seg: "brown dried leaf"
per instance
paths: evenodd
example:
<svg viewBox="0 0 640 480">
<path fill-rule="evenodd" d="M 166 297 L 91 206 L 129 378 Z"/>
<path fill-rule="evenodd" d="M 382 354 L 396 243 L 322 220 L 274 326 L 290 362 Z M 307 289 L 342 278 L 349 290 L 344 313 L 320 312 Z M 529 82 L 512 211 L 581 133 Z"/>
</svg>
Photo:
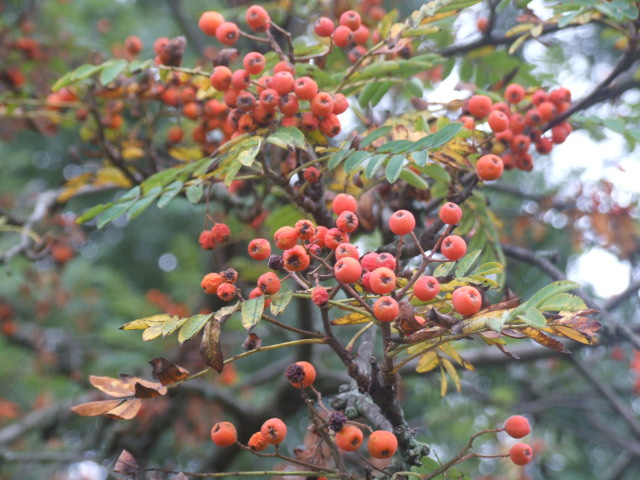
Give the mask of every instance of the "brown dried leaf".
<svg viewBox="0 0 640 480">
<path fill-rule="evenodd" d="M 133 396 L 135 391 L 134 383 L 126 380 L 109 377 L 97 376 L 91 375 L 89 378 L 90 383 L 99 390 L 113 397 L 117 397 L 119 398 Z"/>
<path fill-rule="evenodd" d="M 161 357 L 157 357 L 149 361 L 153 368 L 152 373 L 153 378 L 159 380 L 162 385 L 171 384 L 183 380 L 189 376 L 188 370 L 170 361 Z"/>
<path fill-rule="evenodd" d="M 203 336 L 200 351 L 201 356 L 207 365 L 215 369 L 219 373 L 221 372 L 224 366 L 220 344 L 221 324 L 218 320 L 211 319 L 204 328 Z"/>
<path fill-rule="evenodd" d="M 373 187 L 360 196 L 359 196 L 358 200 L 357 213 L 359 221 L 359 225 L 367 231 L 373 231 L 378 223 L 374 211 L 374 206 L 378 204 L 377 195 L 378 187 Z"/>
<path fill-rule="evenodd" d="M 119 405 L 123 401 L 119 399 L 111 399 L 109 400 L 105 400 L 89 402 L 84 403 L 72 406 L 71 410 L 75 413 L 82 416 L 95 416 L 102 415 L 106 413 Z"/>
<path fill-rule="evenodd" d="M 145 381 L 140 382 L 135 382 L 135 398 L 153 398 L 159 396 L 166 395 L 168 389 L 160 383 Z"/>
<path fill-rule="evenodd" d="M 128 420 L 135 417 L 142 406 L 142 400 L 135 398 L 134 399 L 124 400 L 121 404 L 109 411 L 104 414 L 111 418 Z"/>
<path fill-rule="evenodd" d="M 137 461 L 133 455 L 127 450 L 123 450 L 118 458 L 116 462 L 113 470 L 115 473 L 119 473 L 127 475 L 133 475 L 138 472 L 139 466 Z"/>
<path fill-rule="evenodd" d="M 520 330 L 528 337 L 540 344 L 555 351 L 563 353 L 571 353 L 561 342 L 546 335 L 539 330 L 531 327 L 527 327 Z"/>
</svg>

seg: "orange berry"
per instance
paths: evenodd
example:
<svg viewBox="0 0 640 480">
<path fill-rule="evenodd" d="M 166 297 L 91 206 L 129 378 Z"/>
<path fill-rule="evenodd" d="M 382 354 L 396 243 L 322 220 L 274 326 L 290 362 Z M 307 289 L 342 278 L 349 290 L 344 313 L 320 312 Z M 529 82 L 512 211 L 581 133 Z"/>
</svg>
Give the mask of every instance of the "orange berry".
<svg viewBox="0 0 640 480">
<path fill-rule="evenodd" d="M 422 301 L 429 301 L 436 297 L 440 290 L 440 286 L 439 282 L 434 276 L 424 275 L 418 279 L 415 283 L 413 292 L 416 298 Z"/>
<path fill-rule="evenodd" d="M 216 28 L 215 35 L 217 40 L 221 43 L 225 45 L 232 45 L 236 43 L 240 36 L 238 27 L 235 23 L 231 22 L 224 22 Z"/>
<path fill-rule="evenodd" d="M 359 280 L 362 273 L 362 268 L 358 260 L 351 257 L 344 257 L 339 259 L 334 266 L 334 273 L 335 277 L 340 283 L 349 284 L 354 283 Z"/>
<path fill-rule="evenodd" d="M 503 172 L 503 166 L 502 159 L 498 156 L 494 154 L 486 154 L 480 157 L 476 165 L 476 173 L 481 180 L 489 181 L 499 179 Z"/>
<path fill-rule="evenodd" d="M 356 12 L 352 10 L 347 10 L 341 14 L 339 21 L 340 25 L 343 25 L 347 27 L 352 31 L 356 31 L 360 27 L 361 23 L 361 19 L 360 15 Z"/>
<path fill-rule="evenodd" d="M 466 253 L 467 246 L 465 241 L 462 237 L 455 235 L 450 235 L 445 237 L 441 244 L 440 249 L 441 253 L 450 261 L 455 261 L 463 257 Z"/>
<path fill-rule="evenodd" d="M 184 132 L 182 128 L 177 125 L 173 125 L 175 126 L 170 127 L 167 133 L 167 140 L 171 143 L 178 143 L 182 140 L 184 136 Z"/>
<path fill-rule="evenodd" d="M 298 99 L 303 100 L 311 100 L 315 96 L 318 91 L 318 87 L 316 82 L 310 77 L 305 76 L 295 79 L 294 88 L 294 92 Z"/>
<path fill-rule="evenodd" d="M 348 27 L 343 25 L 339 25 L 332 33 L 332 38 L 335 45 L 341 48 L 345 48 L 346 47 L 353 42 L 353 31 Z"/>
<path fill-rule="evenodd" d="M 510 104 L 516 104 L 520 102 L 524 99 L 525 94 L 525 90 L 523 86 L 515 83 L 512 83 L 506 87 L 504 97 Z"/>
<path fill-rule="evenodd" d="M 309 266 L 310 262 L 310 258 L 306 251 L 304 247 L 300 245 L 294 245 L 291 249 L 286 249 L 283 253 L 284 268 L 289 271 L 301 271 L 306 270 Z"/>
<path fill-rule="evenodd" d="M 333 113 L 333 98 L 329 93 L 325 92 L 318 92 L 311 98 L 310 103 L 310 107 L 312 112 L 316 115 L 321 117 L 325 117 Z"/>
<path fill-rule="evenodd" d="M 219 13 L 215 11 L 207 11 L 202 14 L 198 22 L 199 27 L 206 35 L 211 36 L 215 36 L 217 28 L 224 23 L 224 17 Z"/>
<path fill-rule="evenodd" d="M 373 270 L 369 278 L 370 286 L 371 291 L 376 294 L 386 294 L 392 291 L 396 288 L 396 275 L 392 270 L 386 267 L 380 267 Z"/>
<path fill-rule="evenodd" d="M 255 432 L 250 438 L 247 444 L 251 450 L 255 452 L 259 452 L 265 449 L 268 445 L 261 432 Z"/>
<path fill-rule="evenodd" d="M 326 17 L 322 17 L 315 21 L 314 30 L 317 35 L 321 37 L 329 37 L 333 32 L 335 28 L 334 22 L 330 18 Z"/>
<path fill-rule="evenodd" d="M 274 240 L 277 247 L 283 250 L 289 249 L 293 247 L 297 242 L 298 238 L 298 233 L 294 227 L 288 226 L 283 226 L 278 229 L 274 234 Z"/>
<path fill-rule="evenodd" d="M 237 439 L 237 432 L 235 427 L 232 423 L 228 422 L 217 422 L 212 428 L 210 433 L 211 439 L 216 446 L 223 447 L 227 447 L 232 445 L 236 443 Z"/>
<path fill-rule="evenodd" d="M 384 459 L 392 457 L 396 452 L 398 445 L 397 437 L 391 432 L 383 430 L 378 430 L 371 433 L 368 440 L 367 445 L 368 450 L 371 457 L 379 459 Z"/>
<path fill-rule="evenodd" d="M 452 295 L 452 304 L 455 311 L 460 314 L 466 316 L 472 315 L 476 313 L 481 309 L 482 303 L 482 297 L 479 291 L 475 287 L 469 286 L 462 286 L 455 290 Z"/>
<path fill-rule="evenodd" d="M 513 415 L 506 420 L 504 426 L 505 431 L 510 437 L 518 439 L 524 437 L 530 433 L 530 425 L 528 420 L 526 417 L 519 415 Z"/>
<path fill-rule="evenodd" d="M 449 225 L 454 225 L 458 224 L 461 219 L 462 215 L 462 211 L 460 207 L 456 204 L 452 202 L 448 202 L 441 206 L 439 213 L 439 217 L 442 222 Z"/>
<path fill-rule="evenodd" d="M 276 445 L 281 443 L 286 436 L 287 432 L 287 428 L 285 423 L 281 419 L 277 418 L 271 418 L 263 423 L 260 431 L 264 439 L 267 443 Z"/>
<path fill-rule="evenodd" d="M 316 371 L 311 363 L 304 361 L 299 361 L 292 364 L 286 369 L 285 374 L 286 377 L 293 387 L 300 389 L 308 387 L 312 385 L 316 378 Z"/>
<path fill-rule="evenodd" d="M 226 91 L 231 86 L 232 78 L 232 71 L 226 66 L 220 65 L 215 67 L 211 76 L 210 77 L 210 82 L 212 87 L 217 90 L 222 91 Z"/>
<path fill-rule="evenodd" d="M 251 5 L 247 10 L 245 17 L 246 22 L 253 31 L 258 32 L 265 32 L 269 27 L 270 21 L 270 17 L 266 10 L 262 6 L 258 5 Z"/>
<path fill-rule="evenodd" d="M 335 442 L 337 447 L 342 450 L 352 452 L 358 450 L 362 444 L 364 438 L 362 430 L 358 427 L 354 425 L 346 424 L 342 428 L 335 436 Z"/>
<path fill-rule="evenodd" d="M 473 95 L 468 102 L 468 109 L 470 114 L 479 119 L 484 118 L 491 112 L 492 100 L 488 97 L 484 95 Z"/>
<path fill-rule="evenodd" d="M 141 40 L 138 36 L 132 35 L 125 39 L 124 45 L 126 50 L 129 55 L 136 56 L 141 52 L 143 48 L 143 44 Z"/>
<path fill-rule="evenodd" d="M 334 212 L 338 215 L 347 210 L 355 212 L 357 208 L 357 203 L 356 199 L 352 196 L 348 194 L 344 193 L 339 193 L 334 199 L 332 203 L 332 208 Z"/>
<path fill-rule="evenodd" d="M 501 132 L 507 130 L 509 127 L 509 117 L 504 113 L 498 110 L 493 110 L 489 115 L 487 120 L 490 127 L 493 132 Z"/>
<path fill-rule="evenodd" d="M 533 450 L 528 444 L 524 443 L 517 443 L 511 447 L 509 452 L 509 456 L 512 462 L 517 465 L 522 466 L 526 465 L 532 460 L 533 456 Z"/>
<path fill-rule="evenodd" d="M 205 293 L 210 294 L 215 294 L 218 288 L 224 281 L 223 277 L 218 273 L 209 273 L 202 278 L 201 285 Z"/>
<path fill-rule="evenodd" d="M 248 52 L 243 59 L 243 65 L 245 70 L 252 75 L 256 75 L 260 73 L 264 70 L 265 66 L 265 57 L 261 53 L 257 52 Z"/>
<path fill-rule="evenodd" d="M 331 228 L 326 231 L 323 238 L 325 246 L 331 250 L 335 250 L 340 244 L 349 242 L 349 237 L 347 233 L 338 228 Z"/>
<path fill-rule="evenodd" d="M 386 323 L 390 322 L 394 320 L 398 317 L 399 313 L 399 305 L 396 300 L 389 296 L 380 296 L 375 302 L 373 306 L 374 316 L 381 322 Z"/>
<path fill-rule="evenodd" d="M 393 213 L 389 219 L 389 227 L 392 232 L 397 235 L 405 235 L 410 233 L 414 230 L 416 222 L 414 215 L 410 212 L 406 210 L 398 210 Z"/>
<path fill-rule="evenodd" d="M 273 272 L 266 272 L 259 277 L 257 283 L 258 288 L 266 295 L 271 295 L 276 293 L 280 290 L 281 286 L 281 282 L 277 275 Z"/>
</svg>

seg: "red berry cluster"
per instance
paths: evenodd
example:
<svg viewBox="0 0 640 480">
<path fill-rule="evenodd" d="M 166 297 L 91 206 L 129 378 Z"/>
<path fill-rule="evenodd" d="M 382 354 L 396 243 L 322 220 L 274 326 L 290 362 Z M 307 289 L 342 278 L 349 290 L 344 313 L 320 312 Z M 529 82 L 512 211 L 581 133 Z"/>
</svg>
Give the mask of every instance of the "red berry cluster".
<svg viewBox="0 0 640 480">
<path fill-rule="evenodd" d="M 562 144 L 573 129 L 566 120 L 552 127 L 549 134 L 542 133 L 542 127 L 553 120 L 568 108 L 571 102 L 571 92 L 563 87 L 547 92 L 541 88 L 530 94 L 521 85 L 514 83 L 507 86 L 503 94 L 504 101 L 494 103 L 491 98 L 485 95 L 473 95 L 467 102 L 461 118 L 467 128 L 474 129 L 478 121 L 486 122 L 495 136 L 491 149 L 492 153 L 482 156 L 477 165 L 478 174 L 482 180 L 494 180 L 502 174 L 502 170 L 516 168 L 529 172 L 533 167 L 533 158 L 529 151 L 532 145 L 539 154 L 550 154 L 554 144 Z"/>
<path fill-rule="evenodd" d="M 225 270 L 217 273 L 210 273 L 204 276 L 201 282 L 201 286 L 206 294 L 215 294 L 223 301 L 228 302 L 237 296 L 237 289 L 235 284 L 238 278 L 238 272 L 232 268 L 229 268 Z"/>
<path fill-rule="evenodd" d="M 526 417 L 519 415 L 513 415 L 506 420 L 503 428 L 506 433 L 513 438 L 519 439 L 524 437 L 530 433 L 530 425 L 528 420 Z M 531 461 L 533 457 L 533 451 L 530 445 L 520 442 L 515 444 L 510 448 L 509 455 L 510 460 L 515 464 L 521 466 L 525 465 Z"/>
<path fill-rule="evenodd" d="M 319 90 L 316 81 L 307 76 L 296 77 L 294 65 L 285 60 L 277 63 L 270 74 L 265 73 L 266 60 L 261 53 L 253 51 L 246 54 L 242 60 L 242 67 L 233 69 L 226 65 L 216 65 L 210 77 L 210 84 L 216 90 L 223 93 L 223 103 L 229 110 L 225 120 L 227 129 L 233 132 L 232 136 L 254 131 L 259 128 L 275 125 L 293 126 L 309 132 L 319 130 L 328 137 L 335 137 L 341 130 L 341 123 L 337 116 L 348 108 L 348 100 L 341 94 L 332 95 Z M 204 12 L 200 19 L 199 25 L 202 31 L 208 35 L 215 36 L 217 40 L 226 45 L 234 45 L 242 33 L 235 23 L 226 21 L 219 12 Z M 267 31 L 271 24 L 271 19 L 264 8 L 254 4 L 247 11 L 245 19 L 250 28 L 255 32 L 261 33 Z"/>
<path fill-rule="evenodd" d="M 207 250 L 211 250 L 220 244 L 227 242 L 231 234 L 229 227 L 223 223 L 216 223 L 208 230 L 203 230 L 199 237 L 199 243 L 202 249 Z"/>
</svg>

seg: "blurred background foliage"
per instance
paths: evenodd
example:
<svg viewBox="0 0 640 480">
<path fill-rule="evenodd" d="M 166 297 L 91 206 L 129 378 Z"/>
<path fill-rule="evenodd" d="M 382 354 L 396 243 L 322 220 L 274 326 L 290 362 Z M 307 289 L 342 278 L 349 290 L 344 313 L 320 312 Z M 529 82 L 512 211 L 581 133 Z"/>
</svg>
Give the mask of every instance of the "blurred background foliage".
<svg viewBox="0 0 640 480">
<path fill-rule="evenodd" d="M 152 206 L 133 222 L 116 221 L 101 230 L 74 224 L 75 216 L 91 205 L 113 199 L 113 190 L 94 195 L 79 196 L 60 206 L 36 230 L 70 249 L 31 260 L 17 255 L 1 267 L 0 296 L 0 479 L 100 479 L 108 477 L 121 448 L 129 449 L 150 466 L 193 471 L 223 468 L 233 470 L 265 468 L 265 461 L 249 456 L 221 455 L 208 440 L 210 425 L 231 413 L 240 422 L 244 408 L 253 413 L 272 403 L 273 382 L 283 383 L 282 370 L 298 353 L 281 351 L 249 359 L 223 375 L 207 377 L 174 392 L 169 399 L 150 400 L 138 418 L 129 422 L 73 416 L 67 407 L 91 397 L 88 375 L 116 376 L 121 372 L 149 377 L 148 359 L 161 356 L 195 368 L 201 361 L 191 341 L 178 350 L 172 338 L 143 343 L 137 333 L 117 329 L 131 319 L 162 312 L 193 313 L 215 306 L 202 296 L 199 281 L 203 274 L 233 264 L 249 281 L 259 274 L 241 257 L 244 239 L 266 231 L 251 232 L 214 205 L 213 216 L 231 225 L 234 241 L 224 252 L 202 252 L 197 242 L 206 210 L 179 198 L 163 209 Z M 636 479 L 640 474 L 640 432 L 624 413 L 636 420 L 640 411 L 636 350 L 603 315 L 602 346 L 576 349 L 573 355 L 589 368 L 587 374 L 571 359 L 519 345 L 523 359 L 516 361 L 470 346 L 467 356 L 478 371 L 464 373 L 462 392 L 440 397 L 439 376 L 408 373 L 402 395 L 410 422 L 441 460 L 456 452 L 474 431 L 493 427 L 512 413 L 523 413 L 532 419 L 537 460 L 524 471 L 492 459 L 463 465 L 473 479 Z M 579 113 L 576 120 L 577 138 L 548 157 L 537 158 L 534 172 L 507 172 L 506 181 L 487 187 L 484 192 L 501 223 L 502 242 L 529 251 L 542 252 L 543 259 L 584 284 L 585 290 L 604 306 L 614 283 L 619 294 L 638 283 L 638 212 L 638 89 L 631 87 L 619 98 Z M 186 35 L 189 42 L 183 65 L 210 67 L 201 57 L 212 43 L 194 27 L 202 10 L 223 9 L 229 18 L 238 17 L 250 2 L 130 0 L 113 1 L 7 0 L 1 4 L 0 36 L 12 36 L 26 19 L 34 25 L 30 35 L 43 45 L 44 58 L 26 60 L 8 54 L 0 63 L 19 64 L 30 81 L 23 98 L 42 98 L 56 78 L 80 64 L 102 61 L 121 51 L 125 37 L 137 34 L 146 45 L 141 58 L 150 58 L 153 41 L 159 36 Z M 611 18 L 542 37 L 509 54 L 507 46 L 456 54 L 452 49 L 439 75 L 422 79 L 426 98 L 465 98 L 460 83 L 486 90 L 507 75 L 526 86 L 568 86 L 579 99 L 610 71 L 624 46 L 625 35 Z M 64 125 L 53 137 L 3 121 L 0 125 L 0 213 L 18 218 L 29 217 L 37 196 L 96 166 L 78 159 L 79 124 Z M 419 48 L 444 52 L 479 38 L 474 21 L 488 12 L 485 1 L 442 23 L 443 31 L 425 41 Z M 300 33 L 309 28 L 308 12 L 331 11 L 334 2 L 260 2 L 280 24 Z M 508 287 L 525 298 L 549 281 L 549 277 L 527 261 L 508 255 Z M 521 15 L 543 15 L 554 2 L 499 1 L 496 34 L 503 34 L 521 21 Z M 317 363 L 323 367 L 318 388 L 329 397 L 347 377 L 326 351 L 317 350 Z M 290 397 L 273 407 L 290 415 L 294 433 L 302 444 L 306 422 L 304 408 Z M 638 295 L 634 290 L 613 314 L 629 327 L 638 330 Z M 574 1 L 560 2 L 569 14 L 604 2 Z M 302 303 L 287 311 L 284 322 L 311 315 Z M 16 241 L 15 234 L 1 233 L 0 250 L 8 250 Z M 477 450 L 489 453 L 507 445 L 491 439 Z M 397 5 L 405 15 L 423 3 L 408 0 Z M 637 72 L 632 69 L 621 82 L 637 82 Z M 229 344 L 238 345 L 244 333 L 239 328 Z M 384 103 L 392 114 L 403 99 Z M 610 7 L 637 4 L 615 0 Z"/>
</svg>

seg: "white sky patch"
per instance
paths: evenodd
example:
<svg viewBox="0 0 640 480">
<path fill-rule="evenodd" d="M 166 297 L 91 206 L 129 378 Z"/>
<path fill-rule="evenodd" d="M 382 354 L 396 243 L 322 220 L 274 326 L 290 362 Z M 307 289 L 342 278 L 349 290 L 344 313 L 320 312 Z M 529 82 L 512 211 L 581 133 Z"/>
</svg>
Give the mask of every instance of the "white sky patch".
<svg viewBox="0 0 640 480">
<path fill-rule="evenodd" d="M 614 255 L 599 247 L 595 247 L 575 258 L 568 266 L 568 275 L 570 279 L 582 284 L 587 284 L 592 286 L 597 296 L 604 298 L 608 298 L 623 292 L 629 285 L 631 269 L 628 263 L 619 261 Z"/>
</svg>

